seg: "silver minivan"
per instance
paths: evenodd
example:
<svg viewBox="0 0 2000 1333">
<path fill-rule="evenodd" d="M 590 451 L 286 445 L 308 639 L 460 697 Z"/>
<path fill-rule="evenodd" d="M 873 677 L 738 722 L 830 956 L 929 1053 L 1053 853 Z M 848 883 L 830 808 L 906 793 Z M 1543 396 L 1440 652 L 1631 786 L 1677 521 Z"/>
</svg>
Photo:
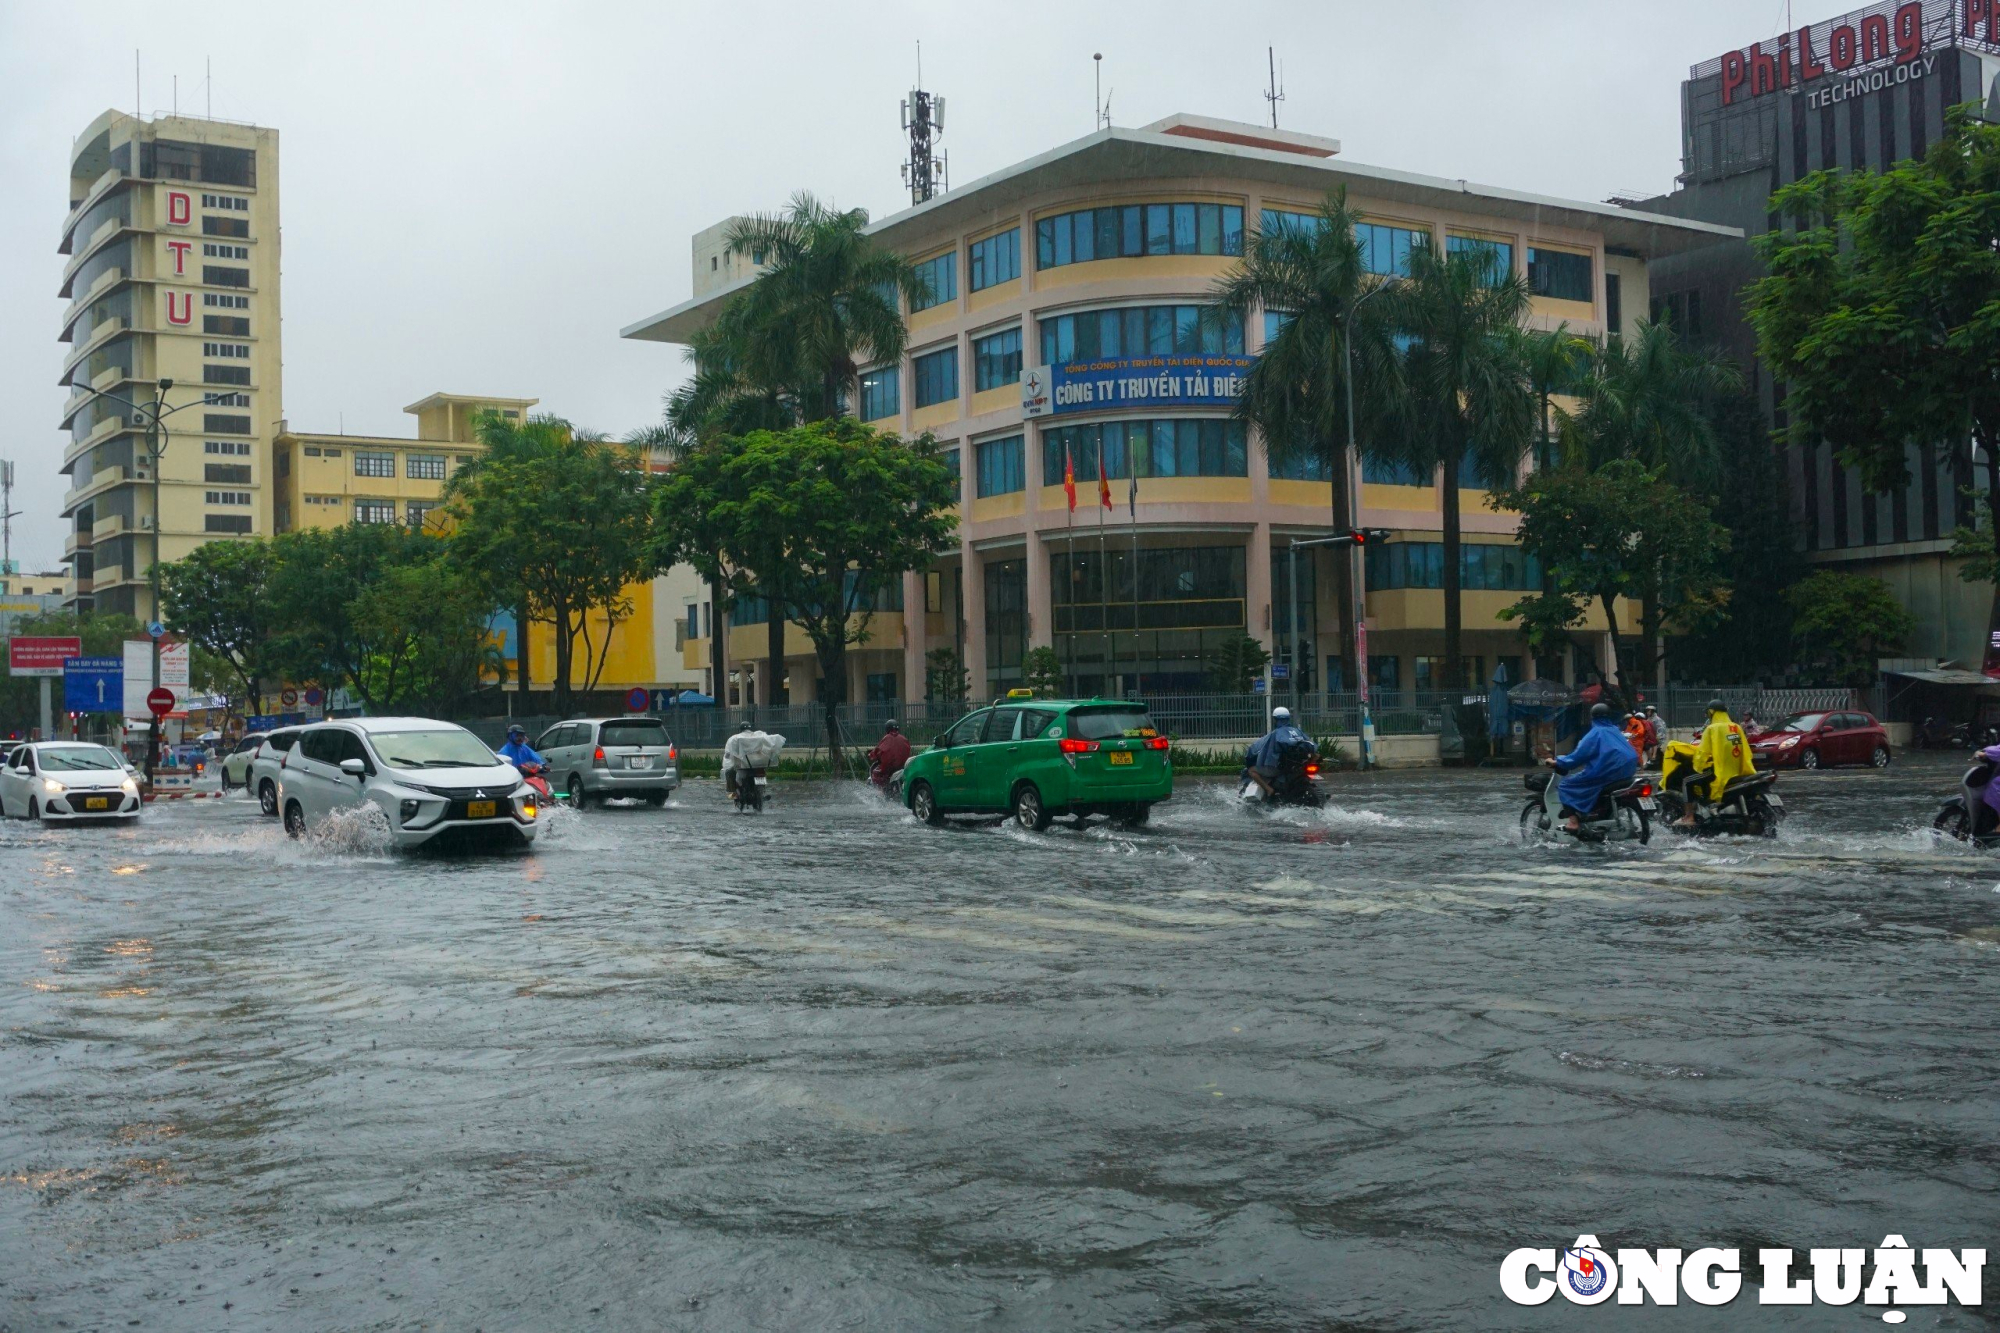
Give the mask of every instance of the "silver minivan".
<svg viewBox="0 0 2000 1333">
<path fill-rule="evenodd" d="M 573 720 L 550 727 L 534 746 L 546 761 L 551 790 L 574 807 L 614 797 L 639 798 L 656 807 L 663 806 L 680 783 L 677 749 L 660 719 L 639 716 Z"/>
</svg>

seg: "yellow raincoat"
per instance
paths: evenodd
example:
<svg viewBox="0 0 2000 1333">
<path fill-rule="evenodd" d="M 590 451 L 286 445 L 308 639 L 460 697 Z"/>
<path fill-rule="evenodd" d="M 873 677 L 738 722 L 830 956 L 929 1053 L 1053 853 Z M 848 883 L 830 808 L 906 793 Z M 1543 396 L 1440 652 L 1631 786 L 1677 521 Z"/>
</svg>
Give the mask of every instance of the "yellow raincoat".
<svg viewBox="0 0 2000 1333">
<path fill-rule="evenodd" d="M 1750 747 L 1743 729 L 1725 714 L 1719 713 L 1714 715 L 1704 731 L 1694 759 L 1696 772 L 1714 773 L 1708 796 L 1709 802 L 1720 802 L 1729 783 L 1737 777 L 1755 773 Z"/>
</svg>

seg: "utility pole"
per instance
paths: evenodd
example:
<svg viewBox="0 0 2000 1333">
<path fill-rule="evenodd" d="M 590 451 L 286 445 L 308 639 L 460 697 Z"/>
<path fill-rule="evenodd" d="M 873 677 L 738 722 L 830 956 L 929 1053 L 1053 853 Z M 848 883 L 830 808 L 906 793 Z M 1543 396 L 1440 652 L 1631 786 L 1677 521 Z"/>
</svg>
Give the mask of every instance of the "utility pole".
<svg viewBox="0 0 2000 1333">
<path fill-rule="evenodd" d="M 1355 529 L 1343 533 L 1316 539 L 1291 539 L 1288 545 L 1288 621 L 1289 635 L 1287 665 L 1293 709 L 1296 714 L 1300 700 L 1300 645 L 1298 577 L 1297 553 L 1301 548 L 1330 547 L 1349 547 L 1349 559 L 1370 541 L 1385 541 L 1392 534 L 1386 529 Z M 1362 688 L 1360 724 L 1361 762 L 1364 769 L 1373 767 L 1373 748 L 1372 720 L 1369 716 L 1364 683 Z M 1357 591 L 1357 606 L 1361 596 Z"/>
</svg>

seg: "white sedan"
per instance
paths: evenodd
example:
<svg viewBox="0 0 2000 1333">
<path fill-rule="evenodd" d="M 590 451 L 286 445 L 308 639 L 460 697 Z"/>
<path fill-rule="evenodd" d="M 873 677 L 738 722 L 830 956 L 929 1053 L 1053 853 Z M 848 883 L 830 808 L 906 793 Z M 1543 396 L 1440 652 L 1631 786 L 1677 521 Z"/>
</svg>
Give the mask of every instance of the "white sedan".
<svg viewBox="0 0 2000 1333">
<path fill-rule="evenodd" d="M 0 815 L 50 822 L 89 819 L 137 820 L 142 805 L 137 782 L 118 755 L 104 746 L 78 742 L 41 742 L 20 745 L 8 754 L 0 773 Z"/>
</svg>

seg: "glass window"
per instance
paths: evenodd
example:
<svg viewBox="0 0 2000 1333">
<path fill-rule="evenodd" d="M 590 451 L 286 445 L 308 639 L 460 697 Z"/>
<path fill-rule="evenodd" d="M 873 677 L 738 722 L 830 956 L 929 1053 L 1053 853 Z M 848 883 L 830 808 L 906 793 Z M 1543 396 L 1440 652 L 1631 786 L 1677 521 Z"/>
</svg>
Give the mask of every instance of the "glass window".
<svg viewBox="0 0 2000 1333">
<path fill-rule="evenodd" d="M 1304 235 L 1316 232 L 1321 224 L 1318 214 L 1267 208 L 1260 213 L 1260 231 L 1264 233 L 1287 233 Z"/>
<path fill-rule="evenodd" d="M 957 251 L 951 250 L 915 265 L 917 279 L 926 294 L 923 298 L 912 302 L 911 307 L 913 312 L 931 308 L 956 299 Z"/>
<path fill-rule="evenodd" d="M 1196 242 L 1196 205 L 1188 203 L 1172 205 L 1173 253 L 1180 255 L 1197 253 Z"/>
<path fill-rule="evenodd" d="M 975 391 L 984 391 L 1019 382 L 1021 376 L 1022 362 L 1022 338 L 1020 329 L 1016 327 L 975 340 L 973 344 L 975 363 Z"/>
<path fill-rule="evenodd" d="M 1588 303 L 1594 301 L 1593 264 L 1589 255 L 1530 247 L 1528 251 L 1528 277 L 1530 288 L 1535 294 L 1551 298 Z"/>
<path fill-rule="evenodd" d="M 447 458 L 442 455 L 429 455 L 411 454 L 406 457 L 406 474 L 409 479 L 444 480 L 447 474 Z"/>
<path fill-rule="evenodd" d="M 898 371 L 893 367 L 882 367 L 863 372 L 860 377 L 861 420 L 872 421 L 900 415 Z"/>
<path fill-rule="evenodd" d="M 1171 207 L 1163 204 L 1146 205 L 1146 253 L 1150 255 L 1163 255 L 1172 253 L 1171 226 Z"/>
<path fill-rule="evenodd" d="M 1247 432 L 1243 423 L 1219 418 L 1189 419 L 1128 420 L 1044 429 L 1042 433 L 1043 485 L 1055 486 L 1063 483 L 1064 451 L 1068 449 L 1078 486 L 1096 482 L 1101 452 L 1107 479 L 1137 476 L 1247 476 Z"/>
<path fill-rule="evenodd" d="M 1017 738 L 1022 709 L 996 709 L 989 713 L 981 735 L 981 743 L 989 743 L 1013 741 Z"/>
<path fill-rule="evenodd" d="M 1484 278 L 1488 285 L 1497 285 L 1513 275 L 1513 247 L 1511 243 L 1484 238 L 1450 235 L 1447 238 L 1447 254 L 1470 256 L 1476 263 L 1483 259 L 1485 266 Z"/>
<path fill-rule="evenodd" d="M 1105 358 L 1198 353 L 1242 355 L 1245 347 L 1242 322 L 1197 305 L 1129 307 L 1058 315 L 1039 321 L 1044 365 Z"/>
<path fill-rule="evenodd" d="M 1409 463 L 1364 452 L 1362 459 L 1362 480 L 1367 483 L 1388 485 L 1417 486 L 1428 484 Z"/>
<path fill-rule="evenodd" d="M 1242 206 L 1186 203 L 1119 206 L 1077 211 L 1037 221 L 1037 260 L 1040 267 L 1047 268 L 1124 256 L 1174 254 L 1238 255 L 1242 254 L 1244 216 Z"/>
<path fill-rule="evenodd" d="M 1371 274 L 1406 278 L 1410 271 L 1410 257 L 1413 250 L 1428 246 L 1430 239 L 1429 232 L 1379 224 L 1362 223 L 1356 226 L 1356 238 L 1359 245 L 1364 269 Z"/>
<path fill-rule="evenodd" d="M 981 442 L 975 445 L 977 473 L 976 496 L 984 497 L 1025 491 L 1025 476 L 1023 459 L 1024 437 L 1017 435 L 997 440 Z"/>
<path fill-rule="evenodd" d="M 395 474 L 395 455 L 391 453 L 356 451 L 354 455 L 354 475 L 361 477 L 382 478 L 393 478 Z"/>
<path fill-rule="evenodd" d="M 914 358 L 912 362 L 915 407 L 921 408 L 956 399 L 958 395 L 957 347 L 948 347 Z"/>
<path fill-rule="evenodd" d="M 1019 228 L 1014 228 L 973 243 L 970 249 L 970 290 L 975 291 L 1018 278 L 1020 271 Z"/>
<path fill-rule="evenodd" d="M 970 714 L 953 726 L 947 734 L 950 745 L 957 746 L 972 743 L 979 736 L 991 714 L 990 710 Z"/>
</svg>

